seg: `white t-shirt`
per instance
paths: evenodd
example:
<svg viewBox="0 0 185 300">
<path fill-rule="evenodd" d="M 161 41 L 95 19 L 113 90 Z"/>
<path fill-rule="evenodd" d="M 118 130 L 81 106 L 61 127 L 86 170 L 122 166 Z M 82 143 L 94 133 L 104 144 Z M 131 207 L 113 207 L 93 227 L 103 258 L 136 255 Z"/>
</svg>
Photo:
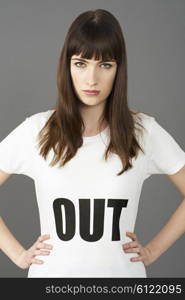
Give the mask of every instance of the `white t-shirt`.
<svg viewBox="0 0 185 300">
<path fill-rule="evenodd" d="M 145 130 L 143 137 L 138 140 L 146 154 L 140 153 L 138 157 L 133 159 L 133 168 L 119 176 L 115 175 L 123 168 L 118 155 L 112 153 L 106 162 L 103 157 L 109 139 L 109 131 L 108 127 L 98 135 L 90 137 L 83 137 L 83 144 L 78 150 L 76 154 L 64 167 L 60 168 L 58 164 L 53 167 L 48 166 L 53 157 L 53 149 L 49 154 L 46 161 L 38 153 L 36 136 L 54 110 L 49 110 L 44 112 L 37 113 L 28 117 L 2 140 L 0 144 L 0 168 L 8 173 L 27 175 L 34 180 L 40 218 L 41 234 L 50 234 L 51 239 L 45 241 L 54 247 L 49 256 L 36 256 L 44 261 L 43 265 L 31 264 L 28 273 L 28 277 L 147 277 L 143 261 L 131 262 L 130 258 L 139 255 L 135 253 L 125 253 L 122 249 L 122 244 L 133 240 L 126 236 L 126 231 L 133 232 L 137 215 L 139 200 L 144 180 L 153 174 L 173 174 L 180 170 L 185 164 L 185 153 L 172 136 L 157 122 L 155 118 L 144 113 L 140 113 Z"/>
</svg>

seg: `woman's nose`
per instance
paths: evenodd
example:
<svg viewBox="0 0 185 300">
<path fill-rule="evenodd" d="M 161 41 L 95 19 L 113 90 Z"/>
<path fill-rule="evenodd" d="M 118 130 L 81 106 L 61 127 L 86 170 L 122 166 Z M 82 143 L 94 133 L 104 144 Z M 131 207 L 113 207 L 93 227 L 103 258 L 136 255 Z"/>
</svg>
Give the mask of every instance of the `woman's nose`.
<svg viewBox="0 0 185 300">
<path fill-rule="evenodd" d="M 89 73 L 87 74 L 86 75 L 86 80 L 89 85 L 96 85 L 97 83 L 98 74 L 97 73 L 95 70 L 91 70 L 87 72 Z"/>
</svg>

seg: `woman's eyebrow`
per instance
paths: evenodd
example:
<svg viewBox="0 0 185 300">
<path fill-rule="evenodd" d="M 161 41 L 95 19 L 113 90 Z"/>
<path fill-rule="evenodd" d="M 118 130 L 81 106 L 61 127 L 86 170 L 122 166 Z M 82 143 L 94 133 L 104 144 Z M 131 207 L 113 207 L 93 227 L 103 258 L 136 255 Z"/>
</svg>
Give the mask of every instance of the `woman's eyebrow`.
<svg viewBox="0 0 185 300">
<path fill-rule="evenodd" d="M 78 60 L 83 62 L 87 62 L 88 64 L 88 61 L 84 59 L 80 58 L 73 58 L 70 60 Z M 103 61 L 104 60 L 101 61 L 97 61 L 100 62 L 115 62 L 115 60 L 114 59 Z"/>
</svg>

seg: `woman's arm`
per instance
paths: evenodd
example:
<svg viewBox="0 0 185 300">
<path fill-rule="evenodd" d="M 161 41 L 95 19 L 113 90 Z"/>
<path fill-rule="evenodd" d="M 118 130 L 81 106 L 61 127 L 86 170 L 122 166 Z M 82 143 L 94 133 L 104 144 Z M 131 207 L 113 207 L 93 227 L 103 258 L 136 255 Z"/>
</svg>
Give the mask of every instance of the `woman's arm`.
<svg viewBox="0 0 185 300">
<path fill-rule="evenodd" d="M 25 251 L 25 249 L 23 247 L 16 239 L 10 231 L 4 222 L 1 216 L 0 219 L 0 249 L 16 264 L 18 258 L 23 251 Z"/>
<path fill-rule="evenodd" d="M 10 231 L 4 222 L 1 216 L 0 219 L 0 250 L 1 250 L 19 267 L 23 269 L 29 268 L 28 267 L 32 264 L 41 264 L 45 262 L 39 259 L 36 259 L 36 255 L 49 255 L 52 248 L 52 245 L 43 242 L 51 237 L 49 235 L 45 235 L 39 236 L 37 240 L 30 248 L 26 250 L 16 239 Z M 0 185 L 1 185 L 9 178 L 11 174 L 5 172 L 0 169 Z"/>
<path fill-rule="evenodd" d="M 184 198 L 181 203 L 170 218 L 168 222 L 166 224 L 154 238 L 148 243 L 143 247 L 145 247 L 150 250 L 150 251 L 153 255 L 155 258 L 155 260 L 164 252 L 171 246 L 173 245 L 175 241 L 181 237 L 184 232 L 185 234 L 185 198 Z"/>
<path fill-rule="evenodd" d="M 179 238 L 180 238 L 183 233 L 185 233 L 185 198 L 184 198 L 167 223 L 161 230 L 145 247 L 146 247 L 154 253 L 158 257 L 172 245 Z M 171 175 L 167 175 L 167 176 L 183 196 L 185 197 L 185 166 L 184 166 L 176 173 Z"/>
<path fill-rule="evenodd" d="M 15 263 L 16 263 L 17 257 L 25 250 L 22 246 L 16 239 L 12 234 L 4 222 L 1 216 L 0 219 L 0 250 L 1 250 Z M 4 171 L 0 169 L 0 185 L 1 185 L 12 175 Z"/>
<path fill-rule="evenodd" d="M 135 262 L 136 261 L 143 261 L 146 267 L 155 261 L 155 260 L 171 246 L 173 245 L 175 241 L 181 237 L 185 231 L 185 198 L 184 198 L 181 203 L 170 218 L 166 224 L 154 238 L 144 246 L 142 246 L 137 238 L 136 234 L 131 232 L 126 234 L 134 241 L 127 243 L 123 244 L 123 250 L 126 252 L 133 252 L 138 253 L 141 255 L 136 257 L 131 258 L 131 261 Z M 167 175 L 168 177 L 174 184 L 183 196 L 185 197 L 185 165 L 176 173 L 172 175 Z"/>
<path fill-rule="evenodd" d="M 28 249 L 27 250 L 23 248 L 23 247 L 16 239 L 9 230 L 5 224 L 2 218 L 0 216 L 0 249 L 19 267 L 23 269 L 29 268 L 28 267 L 32 264 L 40 264 L 44 263 L 44 261 L 36 258 L 37 255 L 50 255 L 50 250 L 54 247 L 50 244 L 47 244 L 43 242 L 51 237 L 48 234 L 39 236 L 35 243 Z"/>
</svg>

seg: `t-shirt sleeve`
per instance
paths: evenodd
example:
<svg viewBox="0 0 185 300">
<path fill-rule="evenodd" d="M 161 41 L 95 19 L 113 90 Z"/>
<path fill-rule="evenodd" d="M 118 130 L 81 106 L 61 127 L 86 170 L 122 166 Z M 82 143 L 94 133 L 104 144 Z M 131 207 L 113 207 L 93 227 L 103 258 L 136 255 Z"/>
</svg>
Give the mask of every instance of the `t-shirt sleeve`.
<svg viewBox="0 0 185 300">
<path fill-rule="evenodd" d="M 34 168 L 33 160 L 31 140 L 31 129 L 30 131 L 31 122 L 30 117 L 28 117 L 21 123 L 2 140 L 0 142 L 0 169 L 5 172 L 11 174 L 21 174 L 26 175 L 33 178 L 33 166 Z"/>
<path fill-rule="evenodd" d="M 145 179 L 154 174 L 163 174 L 170 175 L 174 174 L 180 170 L 185 164 L 185 152 L 169 132 L 168 132 L 158 123 L 154 117 L 151 117 L 151 122 L 150 127 L 147 144 L 148 145 L 148 149 L 146 173 Z"/>
</svg>

